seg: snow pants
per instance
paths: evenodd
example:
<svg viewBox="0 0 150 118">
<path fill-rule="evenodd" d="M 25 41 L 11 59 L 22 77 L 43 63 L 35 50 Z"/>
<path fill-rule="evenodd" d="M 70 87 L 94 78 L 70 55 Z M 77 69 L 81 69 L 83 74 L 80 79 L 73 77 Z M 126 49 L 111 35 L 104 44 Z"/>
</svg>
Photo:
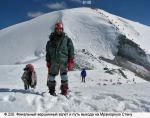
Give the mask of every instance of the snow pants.
<svg viewBox="0 0 150 118">
<path fill-rule="evenodd" d="M 82 82 L 85 82 L 85 78 L 86 77 L 82 76 Z"/>
<path fill-rule="evenodd" d="M 47 80 L 47 85 L 49 89 L 49 91 L 51 95 L 55 95 L 55 87 L 56 85 L 55 76 L 59 74 L 60 71 L 61 80 L 61 84 L 60 88 L 61 90 L 61 94 L 66 95 L 67 95 L 68 85 L 68 78 L 67 73 L 68 69 L 67 71 L 67 66 L 62 65 L 58 64 L 52 64 L 49 70 L 48 81 Z"/>
<path fill-rule="evenodd" d="M 61 80 L 63 81 L 67 81 L 68 80 L 67 71 L 68 73 L 67 66 L 55 63 L 53 64 L 51 64 L 50 71 L 48 77 L 48 81 L 55 81 L 55 76 L 59 74 L 60 71 Z"/>
</svg>

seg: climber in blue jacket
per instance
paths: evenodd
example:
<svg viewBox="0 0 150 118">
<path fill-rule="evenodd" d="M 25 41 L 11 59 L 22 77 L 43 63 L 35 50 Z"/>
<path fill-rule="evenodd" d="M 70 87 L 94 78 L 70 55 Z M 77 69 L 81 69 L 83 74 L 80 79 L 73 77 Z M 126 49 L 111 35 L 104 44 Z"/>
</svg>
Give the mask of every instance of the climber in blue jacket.
<svg viewBox="0 0 150 118">
<path fill-rule="evenodd" d="M 82 81 L 83 82 L 85 83 L 86 71 L 85 69 L 82 69 L 81 73 Z"/>
</svg>

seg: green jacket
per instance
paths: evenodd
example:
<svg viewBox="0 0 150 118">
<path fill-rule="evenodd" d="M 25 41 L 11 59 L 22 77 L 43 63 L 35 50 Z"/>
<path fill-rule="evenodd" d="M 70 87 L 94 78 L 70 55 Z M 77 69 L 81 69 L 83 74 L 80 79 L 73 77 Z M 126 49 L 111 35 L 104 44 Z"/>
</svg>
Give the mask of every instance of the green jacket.
<svg viewBox="0 0 150 118">
<path fill-rule="evenodd" d="M 51 33 L 51 35 L 49 37 L 50 40 L 47 42 L 46 49 L 46 60 L 47 62 L 56 63 L 60 64 L 67 65 L 67 62 L 69 58 L 74 59 L 74 47 L 71 39 L 64 33 L 63 32 L 61 36 L 59 36 L 54 32 L 55 33 Z"/>
</svg>

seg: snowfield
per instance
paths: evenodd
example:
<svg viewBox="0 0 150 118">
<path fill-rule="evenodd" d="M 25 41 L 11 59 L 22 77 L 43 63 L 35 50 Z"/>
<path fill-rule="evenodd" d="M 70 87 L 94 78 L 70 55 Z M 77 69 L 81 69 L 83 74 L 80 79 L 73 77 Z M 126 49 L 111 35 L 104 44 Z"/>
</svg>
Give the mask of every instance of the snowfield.
<svg viewBox="0 0 150 118">
<path fill-rule="evenodd" d="M 60 92 L 60 79 L 59 75 L 56 79 L 57 81 L 56 93 L 59 95 L 56 97 L 49 95 L 48 90 L 46 86 L 46 67 L 38 67 L 35 63 L 36 67 L 36 71 L 38 75 L 38 84 L 36 89 L 27 91 L 23 90 L 23 85 L 22 81 L 20 77 L 23 72 L 23 65 L 17 66 L 1 66 L 1 70 L 0 76 L 1 74 L 0 102 L 1 106 L 0 111 L 3 112 L 61 112 L 94 112 L 105 111 L 124 112 L 122 111 L 131 112 L 143 112 L 141 111 L 149 112 L 150 108 L 150 95 L 149 91 L 150 87 L 148 83 L 141 79 L 137 77 L 132 73 L 127 71 L 124 72 L 128 73 L 127 78 L 125 78 L 117 73 L 113 75 L 104 72 L 104 70 L 93 70 L 87 71 L 88 75 L 86 79 L 86 83 L 81 83 L 80 71 L 70 72 L 68 73 L 69 77 L 69 85 L 70 91 L 68 97 L 63 96 L 59 94 Z M 135 76 L 135 81 L 132 80 Z M 116 69 L 118 68 L 120 67 L 116 67 Z"/>
<path fill-rule="evenodd" d="M 150 112 L 150 83 L 144 80 L 146 78 L 150 81 L 149 66 L 149 57 L 150 51 L 149 44 L 150 38 L 149 40 L 150 27 L 116 16 L 99 9 L 80 8 L 58 11 L 46 14 L 31 20 L 0 30 L 0 107 L 0 112 L 102 112 Z M 75 64 L 74 71 L 68 72 L 69 80 L 69 94 L 67 97 L 60 95 L 60 76 L 56 77 L 57 84 L 56 89 L 57 97 L 52 96 L 48 93 L 48 89 L 46 85 L 47 79 L 47 71 L 45 59 L 45 49 L 46 43 L 49 39 L 48 38 L 49 34 L 53 31 L 54 25 L 57 21 L 63 21 L 64 25 L 64 30 L 68 36 L 72 38 L 75 48 Z M 25 91 L 23 87 L 23 83 L 21 77 L 23 73 L 23 69 L 27 63 L 31 63 L 35 66 L 35 70 L 37 74 L 38 80 L 36 89 L 32 89 Z M 87 68 L 87 74 L 86 83 L 81 83 L 80 72 L 82 68 Z M 127 45 L 123 46 L 119 43 L 118 37 L 121 33 L 128 38 Z M 119 52 L 123 59 L 116 62 L 116 58 Z M 138 54 L 142 52 L 142 56 Z M 120 50 L 118 47 L 121 45 Z M 140 76 L 137 74 L 140 73 Z"/>
</svg>

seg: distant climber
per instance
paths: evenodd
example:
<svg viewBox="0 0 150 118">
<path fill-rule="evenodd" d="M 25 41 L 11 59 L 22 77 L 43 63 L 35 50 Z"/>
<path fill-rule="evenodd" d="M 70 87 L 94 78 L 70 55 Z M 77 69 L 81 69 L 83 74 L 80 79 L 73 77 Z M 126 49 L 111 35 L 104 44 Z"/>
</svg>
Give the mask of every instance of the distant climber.
<svg viewBox="0 0 150 118">
<path fill-rule="evenodd" d="M 55 78 L 55 76 L 59 74 L 59 70 L 60 71 L 61 81 L 61 85 L 60 87 L 62 96 L 63 95 L 67 95 L 68 91 L 68 79 L 67 72 L 68 70 L 72 70 L 74 65 L 74 47 L 72 41 L 63 31 L 64 29 L 63 24 L 62 22 L 58 22 L 55 24 L 54 33 L 53 31 L 49 37 L 50 40 L 47 42 L 46 47 L 46 59 L 48 70 L 48 78 L 47 85 L 49 89 L 49 92 L 50 94 L 55 96 L 56 95 L 55 90 L 56 83 Z"/>
<path fill-rule="evenodd" d="M 81 72 L 82 82 L 86 83 L 85 82 L 85 78 L 87 74 L 86 75 L 86 70 L 84 69 L 83 68 Z"/>
<path fill-rule="evenodd" d="M 37 81 L 37 77 L 36 73 L 34 69 L 34 66 L 31 64 L 27 64 L 25 68 L 24 67 L 24 72 L 21 78 L 23 80 L 24 84 L 24 89 L 26 90 L 30 88 L 28 87 L 35 88 L 36 87 Z"/>
</svg>

